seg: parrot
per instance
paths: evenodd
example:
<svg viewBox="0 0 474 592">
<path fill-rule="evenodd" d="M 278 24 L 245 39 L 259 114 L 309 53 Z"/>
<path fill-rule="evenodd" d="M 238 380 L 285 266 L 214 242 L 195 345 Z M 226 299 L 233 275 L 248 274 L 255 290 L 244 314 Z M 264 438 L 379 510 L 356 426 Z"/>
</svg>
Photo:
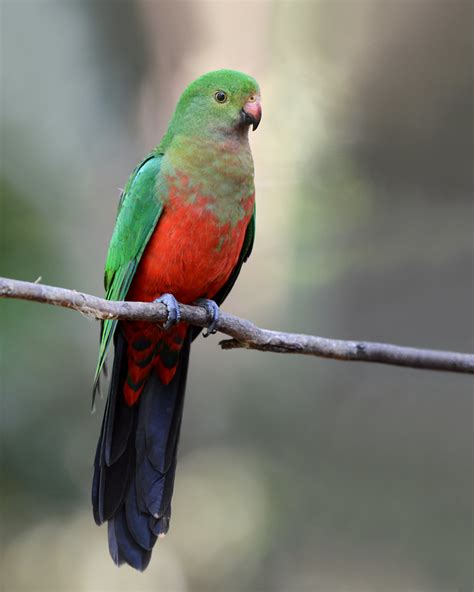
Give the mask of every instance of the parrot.
<svg viewBox="0 0 474 592">
<path fill-rule="evenodd" d="M 164 303 L 168 317 L 163 324 L 108 319 L 101 322 L 100 346 L 93 390 L 93 404 L 112 343 L 114 355 L 103 419 L 93 467 L 92 502 L 94 520 L 99 525 L 107 523 L 109 552 L 116 565 L 126 564 L 140 571 L 147 569 L 156 539 L 168 533 L 191 343 L 203 329 L 180 322 L 179 303 L 194 304 L 206 309 L 208 321 L 204 336 L 215 333 L 219 317 L 219 308 L 229 293 L 253 247 L 255 232 L 254 165 L 249 143 L 249 129 L 257 130 L 262 114 L 260 87 L 253 77 L 238 71 L 223 69 L 206 73 L 192 82 L 181 94 L 162 140 L 133 171 L 121 195 L 115 224 L 105 264 L 104 283 L 108 300 Z"/>
</svg>

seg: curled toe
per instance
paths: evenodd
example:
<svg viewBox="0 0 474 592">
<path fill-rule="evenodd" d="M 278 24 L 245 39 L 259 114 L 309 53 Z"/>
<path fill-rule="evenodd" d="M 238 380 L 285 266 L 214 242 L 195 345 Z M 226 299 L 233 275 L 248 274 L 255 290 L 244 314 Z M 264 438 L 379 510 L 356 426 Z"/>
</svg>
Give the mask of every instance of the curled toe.
<svg viewBox="0 0 474 592">
<path fill-rule="evenodd" d="M 166 330 L 179 323 L 181 318 L 181 314 L 179 304 L 176 299 L 173 295 L 169 293 L 165 293 L 157 299 L 156 298 L 155 302 L 165 304 L 168 312 L 167 319 L 163 324 L 163 329 Z"/>
<path fill-rule="evenodd" d="M 209 319 L 209 325 L 203 333 L 203 337 L 208 337 L 208 336 L 217 332 L 217 326 L 219 321 L 220 315 L 220 310 L 218 305 L 214 300 L 208 299 L 203 298 L 196 301 L 196 305 L 201 307 L 205 309 L 208 315 Z"/>
</svg>

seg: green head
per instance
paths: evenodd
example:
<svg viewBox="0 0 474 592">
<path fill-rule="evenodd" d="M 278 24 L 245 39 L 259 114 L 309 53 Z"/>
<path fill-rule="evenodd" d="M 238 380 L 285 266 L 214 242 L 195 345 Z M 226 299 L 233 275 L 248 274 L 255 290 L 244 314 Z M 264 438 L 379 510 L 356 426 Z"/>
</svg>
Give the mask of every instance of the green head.
<svg viewBox="0 0 474 592">
<path fill-rule="evenodd" d="M 204 74 L 189 85 L 183 93 L 180 98 L 166 134 L 160 146 L 165 148 L 174 136 L 178 135 L 214 137 L 218 136 L 247 135 L 250 124 L 255 131 L 261 118 L 260 89 L 255 79 L 248 75 L 238 71 L 222 69 Z"/>
</svg>

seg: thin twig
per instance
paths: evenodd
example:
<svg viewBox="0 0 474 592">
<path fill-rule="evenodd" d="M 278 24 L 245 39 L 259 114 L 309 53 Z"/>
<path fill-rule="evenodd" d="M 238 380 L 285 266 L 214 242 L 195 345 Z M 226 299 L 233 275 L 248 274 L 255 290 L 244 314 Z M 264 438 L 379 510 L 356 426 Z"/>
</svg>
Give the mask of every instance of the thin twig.
<svg viewBox="0 0 474 592">
<path fill-rule="evenodd" d="M 233 338 L 219 343 L 223 349 L 243 348 L 281 353 L 294 353 L 341 360 L 373 362 L 415 368 L 474 374 L 474 355 L 448 351 L 431 350 L 399 346 L 391 344 L 333 339 L 303 334 L 286 333 L 259 328 L 249 321 L 221 311 L 217 329 Z M 135 321 L 163 322 L 168 314 L 165 305 L 159 303 L 125 302 L 110 301 L 94 296 L 66 289 L 0 277 L 0 298 L 7 298 L 29 300 L 72 309 L 97 319 L 115 319 Z M 180 304 L 182 321 L 202 327 L 208 326 L 207 313 L 203 308 Z"/>
</svg>

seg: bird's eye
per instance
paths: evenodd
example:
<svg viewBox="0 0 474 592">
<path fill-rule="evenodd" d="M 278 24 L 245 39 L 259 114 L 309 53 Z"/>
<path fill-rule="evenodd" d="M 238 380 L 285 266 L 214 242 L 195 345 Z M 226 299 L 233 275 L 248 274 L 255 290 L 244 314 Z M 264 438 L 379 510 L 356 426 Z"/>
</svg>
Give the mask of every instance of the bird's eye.
<svg viewBox="0 0 474 592">
<path fill-rule="evenodd" d="M 225 103 L 227 100 L 227 95 L 224 91 L 218 90 L 220 91 L 215 92 L 214 96 L 215 100 L 219 103 Z"/>
<path fill-rule="evenodd" d="M 256 100 L 256 95 L 250 95 L 248 99 L 248 102 L 255 102 Z"/>
</svg>

